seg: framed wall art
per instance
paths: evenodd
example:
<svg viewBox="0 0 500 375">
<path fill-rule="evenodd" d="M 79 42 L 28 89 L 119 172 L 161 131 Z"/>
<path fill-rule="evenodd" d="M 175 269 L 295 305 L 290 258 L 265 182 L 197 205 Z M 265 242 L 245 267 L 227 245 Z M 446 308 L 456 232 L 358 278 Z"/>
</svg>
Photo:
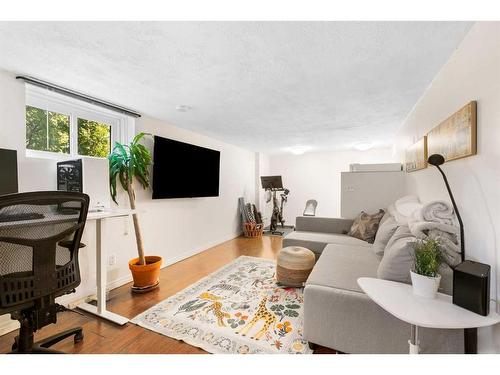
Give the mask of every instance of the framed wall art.
<svg viewBox="0 0 500 375">
<path fill-rule="evenodd" d="M 408 172 L 412 172 L 423 169 L 427 167 L 427 156 L 428 158 L 427 149 L 427 140 L 425 136 L 408 148 L 405 153 L 405 170 Z"/>
<path fill-rule="evenodd" d="M 433 129 L 427 135 L 427 141 L 428 155 L 437 154 L 443 155 L 446 161 L 454 160 L 474 155 L 477 153 L 477 106 L 476 101 L 471 101 Z"/>
</svg>

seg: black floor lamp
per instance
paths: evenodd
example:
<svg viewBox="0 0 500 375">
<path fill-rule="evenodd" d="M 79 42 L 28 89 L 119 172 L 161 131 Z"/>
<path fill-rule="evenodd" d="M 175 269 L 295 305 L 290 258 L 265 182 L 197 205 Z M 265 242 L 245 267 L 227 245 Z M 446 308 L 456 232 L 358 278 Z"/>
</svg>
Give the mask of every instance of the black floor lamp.
<svg viewBox="0 0 500 375">
<path fill-rule="evenodd" d="M 428 159 L 428 163 L 434 166 L 438 169 L 442 176 L 446 186 L 449 195 L 456 215 L 459 223 L 460 231 L 460 239 L 461 257 L 461 261 L 464 262 L 465 258 L 464 233 L 463 222 L 461 217 L 453 195 L 446 176 L 440 167 L 443 163 L 444 165 L 445 159 L 442 155 L 438 154 L 432 154 Z"/>
<path fill-rule="evenodd" d="M 456 215 L 459 223 L 460 233 L 461 263 L 453 268 L 453 303 L 466 309 L 485 316 L 489 314 L 490 284 L 490 276 L 491 268 L 489 265 L 465 259 L 464 225 L 446 176 L 440 167 L 445 162 L 445 158 L 439 154 L 434 154 L 428 157 L 428 163 L 436 167 L 442 175 Z M 477 353 L 477 328 L 472 328 L 464 330 L 465 348 L 465 353 Z"/>
</svg>

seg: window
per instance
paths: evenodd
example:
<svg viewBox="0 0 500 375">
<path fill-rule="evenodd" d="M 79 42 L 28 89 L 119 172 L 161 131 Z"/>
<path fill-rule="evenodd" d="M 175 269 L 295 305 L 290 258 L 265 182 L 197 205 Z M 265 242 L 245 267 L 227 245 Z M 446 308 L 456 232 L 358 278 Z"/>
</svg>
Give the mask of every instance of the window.
<svg viewBox="0 0 500 375">
<path fill-rule="evenodd" d="M 81 118 L 77 118 L 78 134 L 78 154 L 84 156 L 107 157 L 111 150 L 111 126 L 105 123 L 88 120 Z"/>
<path fill-rule="evenodd" d="M 26 147 L 28 156 L 37 157 L 80 156 L 106 158 L 110 152 L 114 142 L 127 143 L 133 132 L 134 120 L 128 116 L 117 113 L 45 90 L 27 85 L 26 94 Z"/>
<path fill-rule="evenodd" d="M 70 117 L 67 115 L 30 106 L 26 106 L 26 148 L 34 150 L 49 151 L 68 154 L 70 151 Z"/>
</svg>

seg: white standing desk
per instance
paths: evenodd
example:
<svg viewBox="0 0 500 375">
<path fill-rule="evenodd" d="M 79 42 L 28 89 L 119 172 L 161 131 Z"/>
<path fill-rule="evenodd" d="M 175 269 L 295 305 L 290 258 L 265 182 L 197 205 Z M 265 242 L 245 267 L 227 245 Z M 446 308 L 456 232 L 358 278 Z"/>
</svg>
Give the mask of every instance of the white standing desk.
<svg viewBox="0 0 500 375">
<path fill-rule="evenodd" d="M 374 278 L 362 277 L 357 280 L 360 287 L 371 299 L 385 310 L 397 318 L 410 324 L 412 336 L 409 342 L 409 354 L 418 354 L 419 350 L 418 333 L 418 327 L 450 329 L 464 329 L 490 326 L 500 322 L 500 315 L 495 312 L 490 312 L 489 316 L 483 316 L 460 307 L 452 303 L 452 297 L 446 294 L 438 293 L 435 299 L 424 298 L 413 294 L 412 285 L 397 282 Z"/>
<path fill-rule="evenodd" d="M 88 212 L 87 221 L 96 221 L 96 272 L 97 294 L 97 306 L 85 302 L 78 305 L 77 307 L 83 310 L 118 324 L 123 325 L 127 323 L 129 319 L 106 310 L 106 283 L 107 275 L 106 271 L 107 259 L 106 246 L 103 246 L 103 236 L 106 219 L 122 217 L 126 217 L 136 212 L 136 211 L 128 209 L 103 209 L 102 211 Z M 54 213 L 50 213 L 39 219 L 25 220 L 0 223 L 0 228 L 5 229 L 34 227 L 73 221 L 78 218 L 78 215 L 65 215 Z"/>
<path fill-rule="evenodd" d="M 107 263 L 107 258 L 106 245 L 103 246 L 103 234 L 105 231 L 105 219 L 122 217 L 126 217 L 134 213 L 135 211 L 128 209 L 122 209 L 120 210 L 104 210 L 100 212 L 89 212 L 87 216 L 87 221 L 96 221 L 96 273 L 97 295 L 97 305 L 95 306 L 86 302 L 80 303 L 77 307 L 80 309 L 98 316 L 104 319 L 111 321 L 120 325 L 126 324 L 130 319 L 109 311 L 106 308 L 106 297 L 107 271 L 106 267 Z"/>
</svg>

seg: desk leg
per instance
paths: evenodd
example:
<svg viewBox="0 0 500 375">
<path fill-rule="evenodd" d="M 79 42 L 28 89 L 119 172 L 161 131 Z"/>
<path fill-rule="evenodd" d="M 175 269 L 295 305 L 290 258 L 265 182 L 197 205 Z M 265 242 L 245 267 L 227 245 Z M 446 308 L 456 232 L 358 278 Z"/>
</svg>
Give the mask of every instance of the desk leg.
<svg viewBox="0 0 500 375">
<path fill-rule="evenodd" d="M 102 314 L 106 309 L 106 293 L 107 277 L 105 263 L 105 251 L 102 246 L 103 244 L 102 231 L 104 224 L 102 219 L 98 219 L 96 222 L 96 271 L 97 297 L 97 310 L 98 314 Z"/>
<path fill-rule="evenodd" d="M 126 324 L 129 320 L 124 317 L 106 310 L 106 296 L 107 274 L 106 266 L 107 262 L 106 255 L 105 246 L 103 246 L 103 237 L 104 219 L 96 219 L 96 271 L 97 293 L 97 307 L 88 303 L 82 303 L 77 307 L 100 317 L 111 321 L 120 325 Z"/>
<path fill-rule="evenodd" d="M 477 328 L 472 328 L 468 329 L 464 329 L 464 339 L 465 353 L 468 354 L 477 354 Z"/>
<path fill-rule="evenodd" d="M 412 325 L 411 326 L 411 339 L 408 341 L 409 345 L 409 354 L 419 354 L 419 349 L 418 330 L 418 326 Z"/>
</svg>

